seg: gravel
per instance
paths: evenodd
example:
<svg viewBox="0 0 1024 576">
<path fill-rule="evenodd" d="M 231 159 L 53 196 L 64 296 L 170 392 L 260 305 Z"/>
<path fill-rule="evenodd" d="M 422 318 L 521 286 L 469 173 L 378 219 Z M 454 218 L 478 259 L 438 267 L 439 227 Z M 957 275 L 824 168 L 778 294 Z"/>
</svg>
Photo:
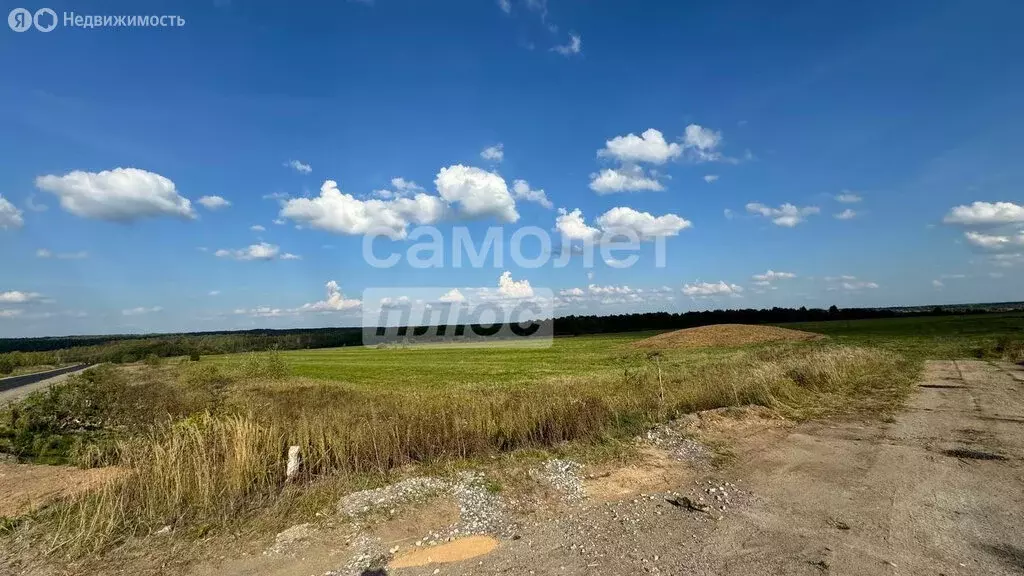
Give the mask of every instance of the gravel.
<svg viewBox="0 0 1024 576">
<path fill-rule="evenodd" d="M 565 499 L 571 502 L 577 502 L 585 499 L 585 492 L 581 474 L 583 468 L 581 464 L 570 460 L 552 459 L 545 462 L 540 468 L 531 471 L 531 476 L 536 479 L 549 484 L 563 495 Z"/>
</svg>

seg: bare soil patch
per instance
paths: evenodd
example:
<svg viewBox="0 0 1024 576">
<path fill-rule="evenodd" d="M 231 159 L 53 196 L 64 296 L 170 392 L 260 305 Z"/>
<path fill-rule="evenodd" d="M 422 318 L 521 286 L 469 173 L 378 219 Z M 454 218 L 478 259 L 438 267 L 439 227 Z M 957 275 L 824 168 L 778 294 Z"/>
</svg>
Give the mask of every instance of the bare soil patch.
<svg viewBox="0 0 1024 576">
<path fill-rule="evenodd" d="M 633 346 L 641 348 L 688 348 L 740 346 L 767 342 L 788 341 L 808 341 L 824 339 L 823 335 L 814 333 L 763 325 L 727 324 L 720 324 L 679 330 L 658 335 L 635 342 Z"/>
<path fill-rule="evenodd" d="M 447 543 L 428 548 L 413 550 L 405 554 L 400 554 L 388 564 L 389 568 L 394 569 L 414 567 L 437 563 L 448 563 L 460 561 L 488 554 L 498 546 L 498 540 L 489 536 L 478 535 L 457 539 Z"/>
<path fill-rule="evenodd" d="M 71 467 L 5 463 L 0 463 L 0 517 L 16 517 L 27 513 L 46 504 L 56 498 L 80 493 L 95 487 L 118 472 L 115 468 L 80 469 Z"/>
</svg>

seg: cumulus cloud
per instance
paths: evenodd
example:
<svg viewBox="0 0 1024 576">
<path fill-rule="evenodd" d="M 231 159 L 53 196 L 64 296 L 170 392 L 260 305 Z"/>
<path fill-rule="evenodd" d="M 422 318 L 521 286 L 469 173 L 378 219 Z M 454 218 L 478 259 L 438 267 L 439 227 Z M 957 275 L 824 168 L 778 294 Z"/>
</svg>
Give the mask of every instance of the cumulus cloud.
<svg viewBox="0 0 1024 576">
<path fill-rule="evenodd" d="M 282 207 L 280 215 L 306 226 L 339 234 L 364 234 L 370 232 L 383 231 L 395 239 L 405 238 L 408 226 L 412 224 L 433 224 L 441 219 L 445 211 L 445 204 L 437 197 L 420 193 L 411 198 L 400 198 L 389 201 L 356 199 L 353 195 L 341 192 L 334 180 L 327 180 L 322 185 L 319 196 L 314 198 L 296 198 L 286 201 Z"/>
<path fill-rule="evenodd" d="M 954 206 L 944 219 L 946 224 L 977 225 L 1024 224 L 1024 207 L 1010 202 L 997 202 L 993 203 L 977 201 L 969 205 Z"/>
<path fill-rule="evenodd" d="M 373 195 L 378 198 L 386 200 L 408 197 L 418 192 L 426 192 L 423 188 L 414 182 L 405 179 L 401 177 L 395 177 L 390 180 L 393 190 L 382 189 L 373 191 Z"/>
<path fill-rule="evenodd" d="M 284 260 L 299 259 L 300 257 L 290 253 L 281 253 L 279 246 L 264 242 L 260 242 L 241 249 L 220 249 L 215 252 L 214 255 L 221 258 L 228 258 L 243 261 L 251 261 L 255 260 L 266 261 L 277 259 L 279 258 Z"/>
<path fill-rule="evenodd" d="M 625 163 L 644 162 L 658 164 L 662 164 L 682 154 L 682 146 L 677 143 L 667 143 L 662 133 L 658 130 L 650 128 L 638 136 L 632 133 L 622 136 L 617 136 L 606 142 L 605 148 L 598 151 L 598 156 L 612 158 Z"/>
<path fill-rule="evenodd" d="M 846 220 L 852 219 L 857 216 L 857 212 L 851 209 L 846 209 L 841 212 L 834 214 L 835 219 Z"/>
<path fill-rule="evenodd" d="M 48 175 L 37 177 L 35 181 L 36 187 L 57 196 L 63 209 L 75 215 L 83 217 L 122 222 L 127 222 L 147 217 L 168 216 L 191 219 L 196 216 L 190 201 L 179 194 L 173 182 L 162 175 L 135 168 L 118 168 L 96 173 L 75 170 L 63 176 Z"/>
<path fill-rule="evenodd" d="M 578 298 L 584 296 L 585 292 L 581 289 L 576 287 L 569 289 L 563 289 L 559 291 L 559 295 L 563 297 L 574 298 Z"/>
<path fill-rule="evenodd" d="M 24 222 L 23 218 L 22 211 L 15 206 L 0 194 L 0 229 L 14 229 L 22 227 Z"/>
<path fill-rule="evenodd" d="M 457 204 L 461 215 L 470 218 L 478 218 L 492 216 L 503 222 L 516 222 L 520 217 L 515 208 L 515 202 L 508 190 L 504 179 L 497 174 L 473 167 L 469 167 L 458 164 L 441 169 L 435 179 L 435 184 L 441 198 L 451 204 Z"/>
<path fill-rule="evenodd" d="M 673 214 L 667 214 L 657 217 L 647 212 L 640 212 L 628 207 L 615 207 L 598 217 L 597 224 L 606 232 L 611 232 L 625 230 L 632 230 L 642 241 L 663 236 L 675 236 L 681 231 L 692 226 L 691 222 Z"/>
<path fill-rule="evenodd" d="M 42 248 L 36 250 L 35 255 L 39 258 L 46 259 L 55 258 L 53 259 L 71 260 L 88 258 L 88 252 L 83 251 L 64 253 L 54 253 L 47 249 Z"/>
<path fill-rule="evenodd" d="M 696 124 L 689 124 L 684 131 L 683 145 L 692 159 L 702 162 L 723 160 L 722 154 L 717 150 L 722 142 L 722 136 L 721 132 L 715 131 Z"/>
<path fill-rule="evenodd" d="M 122 315 L 127 316 L 136 316 L 159 312 L 164 309 L 160 306 L 156 306 L 152 307 L 139 307 L 128 309 L 122 310 Z"/>
<path fill-rule="evenodd" d="M 861 196 L 855 193 L 848 191 L 844 191 L 834 197 L 837 202 L 844 203 L 858 203 L 862 201 Z"/>
<path fill-rule="evenodd" d="M 466 301 L 466 298 L 459 289 L 453 288 L 438 298 L 440 302 L 451 303 L 461 303 Z"/>
<path fill-rule="evenodd" d="M 503 146 L 502 142 L 491 146 L 490 146 L 481 151 L 480 155 L 483 159 L 494 162 L 502 162 L 504 157 Z"/>
<path fill-rule="evenodd" d="M 45 212 L 50 208 L 44 204 L 40 204 L 35 202 L 35 194 L 30 194 L 25 200 L 25 205 L 30 211 L 37 212 Z"/>
<path fill-rule="evenodd" d="M 339 285 L 336 281 L 332 280 L 326 283 L 326 296 L 325 300 L 304 304 L 293 312 L 320 312 L 343 311 L 354 309 L 360 307 L 362 303 L 360 300 L 347 298 L 343 294 Z"/>
<path fill-rule="evenodd" d="M 311 173 L 312 169 L 310 164 L 304 163 L 298 160 L 290 160 L 286 162 L 285 161 L 284 166 L 291 168 L 297 172 L 303 174 L 307 174 Z"/>
<path fill-rule="evenodd" d="M 786 203 L 777 208 L 773 208 L 759 203 L 747 203 L 746 210 L 750 213 L 757 214 L 770 219 L 776 225 L 786 227 L 793 227 L 804 221 L 807 216 L 820 213 L 820 208 L 814 206 L 802 207 L 798 207 L 792 204 Z"/>
<path fill-rule="evenodd" d="M 567 57 L 581 53 L 581 36 L 574 33 L 569 33 L 569 42 L 564 45 L 557 45 L 551 48 L 551 50 Z"/>
<path fill-rule="evenodd" d="M 971 231 L 965 232 L 965 239 L 971 244 L 977 247 L 990 250 L 999 250 L 1016 246 L 1024 246 L 1024 232 L 1020 232 L 1015 234 L 987 234 Z"/>
<path fill-rule="evenodd" d="M 621 192 L 642 191 L 661 191 L 665 189 L 662 183 L 645 172 L 642 167 L 634 165 L 627 165 L 612 169 L 603 169 L 599 172 L 591 174 L 590 189 L 599 194 L 605 194 Z"/>
<path fill-rule="evenodd" d="M 507 298 L 533 298 L 534 292 L 528 280 L 525 279 L 517 281 L 512 279 L 511 271 L 505 271 L 500 276 L 498 282 L 498 292 L 500 296 Z"/>
<path fill-rule="evenodd" d="M 559 208 L 559 215 L 556 219 L 555 227 L 567 240 L 597 241 L 603 233 L 625 233 L 634 235 L 641 240 L 651 240 L 658 237 L 678 235 L 679 232 L 692 226 L 691 222 L 674 214 L 655 216 L 647 212 L 640 212 L 629 207 L 614 207 L 597 218 L 595 227 L 587 225 L 580 209 L 575 209 L 571 212 Z"/>
<path fill-rule="evenodd" d="M 11 304 L 19 304 L 37 302 L 44 298 L 41 294 L 34 292 L 13 291 L 0 292 L 0 303 Z"/>
<path fill-rule="evenodd" d="M 547 197 L 544 189 L 532 189 L 526 180 L 518 179 L 513 182 L 512 192 L 515 199 L 520 200 L 537 203 L 545 208 L 549 209 L 553 208 L 553 204 Z"/>
<path fill-rule="evenodd" d="M 714 174 L 708 174 L 703 177 L 704 181 L 708 183 L 713 183 L 719 180 L 719 176 Z"/>
<path fill-rule="evenodd" d="M 203 196 L 197 201 L 209 210 L 216 210 L 230 206 L 231 202 L 219 196 L 214 195 L 212 196 Z"/>
<path fill-rule="evenodd" d="M 685 295 L 693 297 L 704 297 L 724 295 L 731 296 L 738 296 L 743 292 L 743 288 L 739 285 L 726 283 L 725 281 L 720 281 L 716 283 L 698 282 L 691 284 L 684 284 L 682 290 Z"/>
<path fill-rule="evenodd" d="M 559 215 L 556 219 L 556 229 L 565 237 L 570 240 L 581 240 L 589 242 L 597 239 L 600 234 L 600 230 L 590 226 L 585 223 L 584 218 L 580 209 L 575 209 L 569 212 L 564 209 L 559 209 Z"/>
<path fill-rule="evenodd" d="M 264 226 L 260 225 L 254 225 L 250 226 L 250 231 L 257 232 L 263 232 L 266 230 Z"/>
</svg>

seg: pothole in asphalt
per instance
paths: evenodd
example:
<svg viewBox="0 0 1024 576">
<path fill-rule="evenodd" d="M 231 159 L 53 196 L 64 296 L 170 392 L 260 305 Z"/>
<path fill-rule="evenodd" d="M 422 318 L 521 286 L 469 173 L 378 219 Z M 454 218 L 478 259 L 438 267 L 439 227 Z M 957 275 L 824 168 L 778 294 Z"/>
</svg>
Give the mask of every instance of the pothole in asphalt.
<svg viewBox="0 0 1024 576">
<path fill-rule="evenodd" d="M 943 453 L 948 456 L 959 458 L 981 460 L 993 460 L 1002 461 L 1006 460 L 1006 457 L 998 454 L 978 450 L 963 448 L 952 449 L 944 450 Z"/>
<path fill-rule="evenodd" d="M 458 539 L 435 546 L 413 550 L 407 553 L 396 556 L 388 565 L 389 568 L 394 569 L 423 566 L 434 563 L 447 563 L 456 562 L 488 554 L 498 546 L 498 540 L 489 536 L 478 535 Z"/>
</svg>

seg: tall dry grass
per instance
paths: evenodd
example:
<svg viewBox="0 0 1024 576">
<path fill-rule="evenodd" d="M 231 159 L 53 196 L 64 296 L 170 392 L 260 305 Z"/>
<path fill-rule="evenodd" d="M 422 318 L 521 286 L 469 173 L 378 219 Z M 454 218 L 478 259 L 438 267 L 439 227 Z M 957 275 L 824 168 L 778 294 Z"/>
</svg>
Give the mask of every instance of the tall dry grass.
<svg viewBox="0 0 1024 576">
<path fill-rule="evenodd" d="M 913 368 L 896 355 L 872 349 L 822 346 L 794 346 L 741 352 L 724 360 L 693 364 L 680 360 L 658 361 L 663 377 L 659 380 L 655 364 L 641 358 L 624 367 L 622 374 L 595 378 L 561 377 L 520 389 L 374 393 L 321 383 L 268 379 L 245 387 L 217 405 L 217 410 L 155 425 L 148 433 L 121 442 L 117 449 L 124 472 L 98 491 L 63 502 L 51 512 L 50 548 L 74 554 L 99 551 L 127 537 L 142 535 L 167 524 L 181 527 L 229 523 L 274 500 L 283 488 L 287 446 L 301 446 L 303 478 L 368 474 L 384 476 L 408 464 L 475 457 L 523 448 L 548 447 L 569 441 L 595 441 L 634 434 L 659 420 L 698 410 L 752 404 L 768 406 L 799 417 L 846 410 L 869 403 L 872 410 L 896 404 L 914 376 Z M 223 374 L 204 372 L 185 375 L 193 381 L 222 385 Z"/>
</svg>

